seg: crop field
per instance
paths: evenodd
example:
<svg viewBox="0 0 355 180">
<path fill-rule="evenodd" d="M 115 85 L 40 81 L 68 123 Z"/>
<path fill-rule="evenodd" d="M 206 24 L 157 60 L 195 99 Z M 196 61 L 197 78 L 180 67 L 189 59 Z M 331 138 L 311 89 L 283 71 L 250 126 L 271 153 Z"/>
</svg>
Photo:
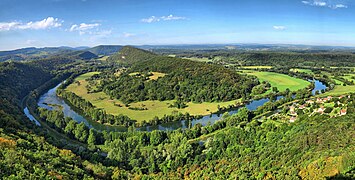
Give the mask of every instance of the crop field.
<svg viewBox="0 0 355 180">
<path fill-rule="evenodd" d="M 320 96 L 329 96 L 329 95 L 331 96 L 342 95 L 355 92 L 355 85 L 351 86 L 335 86 L 335 88 L 334 89 L 323 94 L 318 95 Z"/>
<path fill-rule="evenodd" d="M 109 56 L 103 56 L 99 58 L 98 59 L 98 60 L 105 61 L 107 60 Z"/>
<path fill-rule="evenodd" d="M 313 70 L 307 69 L 303 69 L 293 68 L 295 69 L 290 69 L 290 71 L 295 72 L 305 73 L 310 74 L 315 74 L 311 71 Z"/>
<path fill-rule="evenodd" d="M 205 62 L 212 62 L 212 60 L 207 58 L 203 58 L 194 57 L 190 58 L 182 58 L 184 59 L 193 60 L 191 61 Z"/>
<path fill-rule="evenodd" d="M 271 85 L 273 87 L 278 87 L 276 88 L 280 91 L 284 91 L 288 88 L 292 91 L 293 91 L 305 88 L 311 83 L 308 81 L 292 77 L 283 74 L 271 72 L 267 72 L 249 71 L 243 71 L 250 75 L 252 75 L 256 76 L 259 80 L 260 82 L 264 81 L 268 81 Z"/>
<path fill-rule="evenodd" d="M 74 83 L 70 84 L 66 89 L 87 100 L 91 102 L 95 107 L 104 109 L 107 113 L 115 115 L 122 114 L 127 116 L 138 121 L 149 120 L 153 119 L 155 116 L 160 117 L 167 115 L 173 114 L 174 112 L 189 113 L 192 115 L 208 115 L 214 112 L 218 112 L 218 105 L 221 107 L 226 107 L 230 105 L 234 105 L 240 102 L 240 100 L 236 100 L 224 102 L 216 103 L 210 103 L 206 102 L 202 103 L 194 103 L 190 102 L 186 104 L 189 106 L 183 109 L 173 108 L 169 108 L 169 104 L 173 104 L 174 100 L 164 101 L 146 101 L 131 103 L 127 108 L 123 103 L 116 99 L 112 100 L 109 99 L 109 96 L 102 92 L 88 94 L 85 86 L 89 84 L 84 80 L 95 74 L 97 74 L 100 72 L 91 72 L 79 76 L 74 80 L 80 82 L 80 84 Z M 135 110 L 129 109 L 129 107 L 133 108 L 147 108 L 147 110 Z"/>
<path fill-rule="evenodd" d="M 271 66 L 242 66 L 242 68 L 249 69 L 270 69 L 273 67 Z"/>
</svg>

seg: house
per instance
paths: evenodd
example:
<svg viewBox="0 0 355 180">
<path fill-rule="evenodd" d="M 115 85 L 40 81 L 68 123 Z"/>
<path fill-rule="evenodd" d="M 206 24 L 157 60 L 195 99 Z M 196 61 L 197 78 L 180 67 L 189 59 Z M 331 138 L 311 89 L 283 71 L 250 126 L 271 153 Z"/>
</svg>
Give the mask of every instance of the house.
<svg viewBox="0 0 355 180">
<path fill-rule="evenodd" d="M 307 106 L 304 105 L 302 105 L 298 107 L 300 108 L 298 109 L 303 109 Z"/>
<path fill-rule="evenodd" d="M 344 98 L 344 95 L 340 95 L 342 96 L 339 96 L 339 100 L 340 99 Z"/>
<path fill-rule="evenodd" d="M 309 100 L 305 102 L 308 104 L 313 104 L 315 102 L 313 100 Z"/>
<path fill-rule="evenodd" d="M 289 121 L 292 123 L 295 122 L 295 121 L 297 118 L 298 117 L 292 116 Z"/>
<path fill-rule="evenodd" d="M 293 105 L 289 107 L 290 113 L 292 113 L 290 114 L 295 113 L 295 107 Z"/>
<path fill-rule="evenodd" d="M 347 114 L 347 110 L 346 109 L 342 109 L 340 112 L 341 117 L 342 115 L 346 115 Z"/>
<path fill-rule="evenodd" d="M 323 106 L 321 107 L 316 111 L 319 113 L 323 114 L 325 109 Z"/>
<path fill-rule="evenodd" d="M 332 96 L 328 96 L 327 99 L 329 102 L 332 98 Z"/>
<path fill-rule="evenodd" d="M 290 111 L 294 111 L 295 109 L 295 107 L 293 105 L 289 107 Z"/>
<path fill-rule="evenodd" d="M 317 98 L 316 102 L 319 103 L 323 103 L 323 100 L 321 98 Z"/>
<path fill-rule="evenodd" d="M 297 112 L 293 111 L 292 112 L 291 110 L 290 115 L 295 116 L 297 116 Z"/>
</svg>

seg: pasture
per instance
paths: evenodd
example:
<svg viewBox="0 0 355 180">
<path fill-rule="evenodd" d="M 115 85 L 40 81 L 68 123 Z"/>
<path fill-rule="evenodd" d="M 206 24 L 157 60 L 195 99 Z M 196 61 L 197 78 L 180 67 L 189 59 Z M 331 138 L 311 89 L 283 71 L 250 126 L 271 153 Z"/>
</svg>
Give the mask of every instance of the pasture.
<svg viewBox="0 0 355 180">
<path fill-rule="evenodd" d="M 318 95 L 321 96 L 335 96 L 347 94 L 355 92 L 355 85 L 351 86 L 335 86 L 335 88 L 334 89 L 327 92 L 323 94 Z"/>
<path fill-rule="evenodd" d="M 311 83 L 308 81 L 292 77 L 283 74 L 271 72 L 267 72 L 249 71 L 243 71 L 245 72 L 249 75 L 253 75 L 257 77 L 258 78 L 260 82 L 265 81 L 266 81 L 270 83 L 271 87 L 277 87 L 278 90 L 282 92 L 283 91 L 284 91 L 288 88 L 292 91 L 294 91 L 305 88 Z"/>
<path fill-rule="evenodd" d="M 87 93 L 86 87 L 88 84 L 88 82 L 84 80 L 95 74 L 97 74 L 100 72 L 90 72 L 77 77 L 74 82 L 78 81 L 81 83 L 72 83 L 65 89 L 72 92 L 90 102 L 98 108 L 104 109 L 107 113 L 115 115 L 122 114 L 127 116 L 138 121 L 149 120 L 153 119 L 156 116 L 160 118 L 165 115 L 169 115 L 178 112 L 184 113 L 188 112 L 192 115 L 208 115 L 218 111 L 218 105 L 221 107 L 227 107 L 230 105 L 234 105 L 240 102 L 240 100 L 235 100 L 226 102 L 214 103 L 205 102 L 203 103 L 196 103 L 190 102 L 186 104 L 189 106 L 183 109 L 173 108 L 169 108 L 169 105 L 174 103 L 174 100 L 164 101 L 147 101 L 137 102 L 129 104 L 129 107 L 126 107 L 123 103 L 116 99 L 110 100 L 109 96 L 102 92 L 94 93 Z M 148 110 L 133 110 L 128 108 L 145 108 Z M 155 73 L 155 77 L 159 76 Z"/>
</svg>

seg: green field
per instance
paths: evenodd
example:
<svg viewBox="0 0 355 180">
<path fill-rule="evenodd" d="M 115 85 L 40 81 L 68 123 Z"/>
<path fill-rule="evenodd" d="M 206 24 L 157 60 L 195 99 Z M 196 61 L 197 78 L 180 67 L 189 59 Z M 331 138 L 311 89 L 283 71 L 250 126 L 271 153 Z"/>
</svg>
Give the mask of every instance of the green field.
<svg viewBox="0 0 355 180">
<path fill-rule="evenodd" d="M 334 89 L 323 94 L 318 95 L 321 96 L 325 96 L 332 95 L 330 96 L 342 95 L 350 93 L 354 93 L 355 91 L 355 86 L 335 86 L 335 88 Z"/>
<path fill-rule="evenodd" d="M 186 57 L 182 59 L 184 59 L 193 60 L 191 61 L 205 62 L 212 62 L 212 60 L 207 58 L 196 58 L 198 57 L 186 58 Z"/>
<path fill-rule="evenodd" d="M 282 92 L 283 91 L 284 91 L 288 88 L 292 91 L 293 91 L 305 88 L 311 83 L 308 81 L 292 77 L 283 74 L 271 72 L 267 72 L 249 71 L 243 71 L 250 75 L 252 75 L 256 76 L 259 80 L 260 82 L 265 81 L 266 81 L 270 83 L 272 87 L 277 87 L 278 90 Z"/>
<path fill-rule="evenodd" d="M 109 56 L 103 56 L 99 58 L 96 60 L 106 61 L 107 60 Z"/>
<path fill-rule="evenodd" d="M 290 71 L 295 72 L 305 73 L 310 74 L 315 74 L 311 71 L 313 70 L 308 69 L 304 69 L 294 68 L 295 69 L 290 69 Z"/>
<path fill-rule="evenodd" d="M 206 102 L 198 104 L 196 103 L 187 103 L 188 107 L 181 109 L 173 108 L 169 108 L 169 105 L 173 103 L 173 100 L 167 101 L 145 101 L 128 104 L 132 107 L 143 107 L 149 109 L 143 111 L 128 109 L 123 103 L 116 99 L 112 100 L 109 99 L 109 96 L 102 92 L 88 94 L 85 86 L 89 84 L 84 80 L 95 74 L 97 74 L 100 72 L 91 72 L 79 76 L 74 80 L 80 82 L 80 84 L 76 83 L 70 84 L 66 89 L 85 99 L 89 101 L 98 108 L 103 108 L 107 113 L 115 115 L 122 114 L 126 115 L 129 117 L 138 121 L 149 120 L 153 119 L 155 116 L 162 117 L 165 115 L 169 115 L 175 112 L 189 113 L 192 115 L 208 115 L 214 112 L 218 112 L 218 104 L 221 107 L 226 107 L 230 105 L 234 105 L 240 102 L 240 100 L 235 100 L 226 102 L 216 103 L 210 103 Z"/>
<path fill-rule="evenodd" d="M 271 66 L 242 66 L 242 68 L 249 69 L 270 69 L 273 67 Z"/>
</svg>

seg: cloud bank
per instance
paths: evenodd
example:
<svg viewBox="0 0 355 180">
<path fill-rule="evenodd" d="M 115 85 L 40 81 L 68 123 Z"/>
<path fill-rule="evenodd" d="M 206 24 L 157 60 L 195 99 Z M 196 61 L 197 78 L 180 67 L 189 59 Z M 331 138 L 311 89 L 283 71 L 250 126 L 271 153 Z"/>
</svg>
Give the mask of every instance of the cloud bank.
<svg viewBox="0 0 355 180">
<path fill-rule="evenodd" d="M 327 7 L 333 9 L 348 8 L 348 6 L 343 4 L 332 4 L 332 3 L 320 0 L 314 0 L 312 1 L 308 0 L 305 0 L 301 1 L 303 4 L 313 6 L 323 7 Z"/>
<path fill-rule="evenodd" d="M 62 20 L 61 22 L 58 18 L 48 17 L 44 19 L 39 21 L 32 21 L 25 23 L 15 21 L 11 22 L 0 22 L 0 31 L 21 30 L 31 29 L 35 30 L 44 29 L 56 28 L 61 26 L 62 24 Z"/>
<path fill-rule="evenodd" d="M 180 20 L 184 20 L 188 18 L 184 17 L 171 15 L 167 15 L 169 16 L 162 16 L 160 17 L 152 16 L 148 18 L 141 19 L 141 22 L 146 23 L 150 23 L 162 21 L 167 21 Z"/>
<path fill-rule="evenodd" d="M 286 27 L 284 26 L 274 26 L 272 27 L 276 30 L 280 30 L 281 31 L 286 29 Z"/>
</svg>

